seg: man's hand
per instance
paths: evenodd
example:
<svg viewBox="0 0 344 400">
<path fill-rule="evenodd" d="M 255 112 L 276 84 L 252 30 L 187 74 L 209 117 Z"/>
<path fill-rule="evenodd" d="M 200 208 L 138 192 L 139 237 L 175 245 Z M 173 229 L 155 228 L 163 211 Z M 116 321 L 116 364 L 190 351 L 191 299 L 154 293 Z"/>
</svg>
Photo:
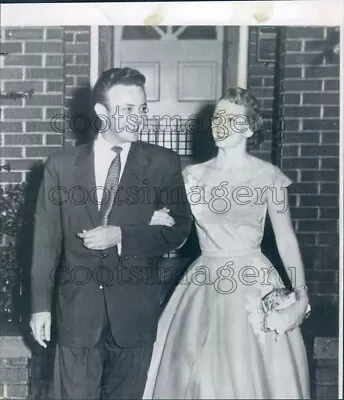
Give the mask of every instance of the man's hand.
<svg viewBox="0 0 344 400">
<path fill-rule="evenodd" d="M 34 339 L 43 347 L 46 348 L 47 344 L 43 341 L 50 341 L 51 331 L 51 312 L 38 312 L 33 314 L 30 321 L 30 325 Z"/>
<path fill-rule="evenodd" d="M 161 225 L 168 226 L 170 227 L 175 225 L 175 221 L 174 218 L 169 215 L 170 210 L 164 207 L 160 210 L 157 210 L 154 212 L 149 225 Z"/>
<path fill-rule="evenodd" d="M 121 241 L 121 229 L 117 226 L 100 226 L 96 228 L 88 231 L 84 230 L 76 235 L 83 240 L 83 244 L 86 248 L 94 250 L 104 250 L 112 247 L 118 245 Z"/>
</svg>

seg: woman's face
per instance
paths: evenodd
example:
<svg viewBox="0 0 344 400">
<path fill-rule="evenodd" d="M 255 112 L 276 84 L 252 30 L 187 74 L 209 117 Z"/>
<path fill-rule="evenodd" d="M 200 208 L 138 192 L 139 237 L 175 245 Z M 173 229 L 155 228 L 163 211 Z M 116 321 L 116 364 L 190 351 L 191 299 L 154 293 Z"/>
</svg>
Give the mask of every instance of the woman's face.
<svg viewBox="0 0 344 400">
<path fill-rule="evenodd" d="M 248 137 L 252 136 L 253 132 L 250 128 L 250 122 L 247 113 L 247 107 L 233 103 L 227 100 L 220 100 L 217 104 L 215 108 L 212 120 L 212 133 L 216 146 L 221 148 L 230 147 L 235 147 L 247 140 Z"/>
</svg>

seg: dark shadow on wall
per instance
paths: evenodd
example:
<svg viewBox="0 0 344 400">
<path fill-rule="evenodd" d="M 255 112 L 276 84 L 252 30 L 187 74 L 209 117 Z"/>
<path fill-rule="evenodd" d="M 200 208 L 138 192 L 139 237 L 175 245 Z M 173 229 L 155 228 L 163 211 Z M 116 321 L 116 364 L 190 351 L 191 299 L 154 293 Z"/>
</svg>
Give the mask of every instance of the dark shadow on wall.
<svg viewBox="0 0 344 400">
<path fill-rule="evenodd" d="M 76 140 L 76 144 L 83 144 L 93 140 L 96 136 L 101 125 L 93 106 L 92 91 L 90 84 L 88 84 L 80 88 L 76 88 L 73 93 L 71 99 L 67 105 L 69 120 L 70 122 L 66 134 L 66 138 L 72 139 Z"/>
<path fill-rule="evenodd" d="M 22 321 L 20 326 L 21 332 L 25 333 L 27 329 L 31 311 L 30 308 L 30 280 L 33 240 L 34 216 L 39 188 L 43 177 L 44 165 L 42 162 L 37 162 L 31 169 L 27 175 L 26 183 L 24 193 L 24 200 L 22 208 L 19 213 L 23 221 L 17 234 L 17 261 L 22 272 L 21 280 L 22 282 L 22 293 L 15 298 L 16 309 L 20 312 Z M 91 128 L 97 123 L 96 115 L 92 107 L 91 90 L 90 86 L 86 86 L 75 90 L 72 98 L 69 104 L 69 114 L 72 128 L 72 132 L 79 145 L 93 139 L 95 135 L 95 130 Z"/>
<path fill-rule="evenodd" d="M 43 176 L 44 166 L 42 162 L 37 162 L 28 173 L 24 194 L 24 204 L 20 212 L 24 221 L 18 233 L 17 252 L 17 259 L 18 265 L 21 271 L 21 295 L 19 292 L 14 299 L 15 308 L 21 316 L 21 321 L 18 325 L 18 330 L 22 336 L 24 341 L 32 352 L 30 384 L 30 398 L 37 400 L 43 400 L 47 398 L 47 392 L 49 383 L 52 377 L 56 338 L 55 323 L 55 316 L 53 312 L 52 317 L 52 337 L 47 349 L 44 349 L 34 341 L 30 331 L 29 323 L 31 316 L 31 288 L 30 282 L 33 245 L 34 216 L 40 184 Z M 73 96 L 68 105 L 69 110 L 68 114 L 70 118 L 65 136 L 65 139 L 72 139 L 76 140 L 76 144 L 82 144 L 92 140 L 98 132 L 93 128 L 97 126 L 98 121 L 92 105 L 91 90 L 90 85 L 81 88 L 75 89 Z"/>
<path fill-rule="evenodd" d="M 44 166 L 42 162 L 36 162 L 27 175 L 24 192 L 23 194 L 24 198 L 23 205 L 19 213 L 23 222 L 19 225 L 17 236 L 17 242 L 16 257 L 19 268 L 21 272 L 21 291 L 15 299 L 15 308 L 21 317 L 21 323 L 19 327 L 24 339 L 31 345 L 32 339 L 29 328 L 29 322 L 31 315 L 31 266 L 33 250 L 33 241 L 34 217 L 39 189 L 43 176 Z"/>
<path fill-rule="evenodd" d="M 23 205 L 19 211 L 23 223 L 20 224 L 17 235 L 16 254 L 18 265 L 21 271 L 22 290 L 15 298 L 15 308 L 21 316 L 22 323 L 20 325 L 21 332 L 26 335 L 31 312 L 30 307 L 30 296 L 31 292 L 30 283 L 31 265 L 33 246 L 34 213 L 35 213 L 38 194 L 43 175 L 44 165 L 42 162 L 36 162 L 28 173 L 23 195 L 24 197 Z M 74 117 L 77 122 L 74 132 L 78 145 L 93 139 L 95 134 L 90 124 L 82 126 L 81 122 L 86 120 L 95 121 L 96 119 L 91 102 L 91 91 L 89 86 L 75 90 L 72 100 L 70 102 L 70 111 L 69 115 Z"/>
<path fill-rule="evenodd" d="M 52 370 L 45 367 L 48 359 L 51 359 L 54 349 L 54 335 L 52 338 L 52 345 L 48 346 L 47 350 L 43 349 L 34 341 L 29 324 L 31 316 L 31 273 L 33 249 L 34 218 L 38 194 L 43 175 L 44 165 L 42 162 L 36 162 L 28 173 L 23 194 L 24 198 L 23 204 L 19 212 L 21 222 L 18 227 L 16 249 L 16 259 L 20 272 L 20 282 L 21 290 L 16 291 L 14 298 L 15 315 L 19 315 L 17 326 L 17 331 L 22 337 L 24 342 L 31 351 L 32 355 L 30 362 L 30 390 L 30 398 L 35 399 L 43 399 L 47 398 L 44 388 L 44 384 L 45 374 L 51 374 Z"/>
<path fill-rule="evenodd" d="M 201 163 L 207 161 L 212 158 L 216 156 L 217 152 L 217 147 L 215 146 L 211 131 L 211 120 L 214 112 L 215 104 L 205 104 L 200 110 L 196 117 L 194 123 L 190 124 L 190 128 L 192 140 L 192 163 Z"/>
</svg>

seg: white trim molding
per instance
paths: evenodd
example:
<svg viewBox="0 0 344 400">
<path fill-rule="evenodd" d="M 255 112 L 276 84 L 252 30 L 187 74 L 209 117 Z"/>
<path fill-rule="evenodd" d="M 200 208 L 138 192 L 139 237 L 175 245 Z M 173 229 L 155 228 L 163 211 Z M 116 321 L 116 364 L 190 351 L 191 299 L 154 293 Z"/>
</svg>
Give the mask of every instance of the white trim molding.
<svg viewBox="0 0 344 400">
<path fill-rule="evenodd" d="M 237 86 L 247 90 L 247 81 L 248 59 L 248 54 L 249 34 L 249 30 L 248 26 L 240 26 L 239 37 L 238 63 L 237 66 Z"/>
<path fill-rule="evenodd" d="M 114 67 L 120 67 L 121 63 L 121 41 L 123 30 L 123 26 L 115 26 L 114 29 L 114 44 L 113 57 L 114 55 L 113 63 Z"/>
<path fill-rule="evenodd" d="M 99 70 L 99 26 L 97 25 L 91 25 L 90 34 L 90 84 L 92 88 L 95 84 L 98 78 Z"/>
</svg>

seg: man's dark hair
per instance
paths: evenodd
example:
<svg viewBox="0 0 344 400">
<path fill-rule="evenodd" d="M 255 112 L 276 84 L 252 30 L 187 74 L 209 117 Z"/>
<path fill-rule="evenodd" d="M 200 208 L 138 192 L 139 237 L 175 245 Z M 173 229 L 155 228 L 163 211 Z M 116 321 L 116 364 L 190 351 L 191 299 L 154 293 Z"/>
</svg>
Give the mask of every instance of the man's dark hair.
<svg viewBox="0 0 344 400">
<path fill-rule="evenodd" d="M 93 100 L 94 104 L 98 103 L 108 107 L 107 91 L 116 85 L 138 86 L 144 88 L 146 80 L 145 76 L 140 72 L 138 70 L 127 67 L 123 68 L 112 68 L 102 72 L 99 77 L 94 87 L 93 92 Z"/>
</svg>

